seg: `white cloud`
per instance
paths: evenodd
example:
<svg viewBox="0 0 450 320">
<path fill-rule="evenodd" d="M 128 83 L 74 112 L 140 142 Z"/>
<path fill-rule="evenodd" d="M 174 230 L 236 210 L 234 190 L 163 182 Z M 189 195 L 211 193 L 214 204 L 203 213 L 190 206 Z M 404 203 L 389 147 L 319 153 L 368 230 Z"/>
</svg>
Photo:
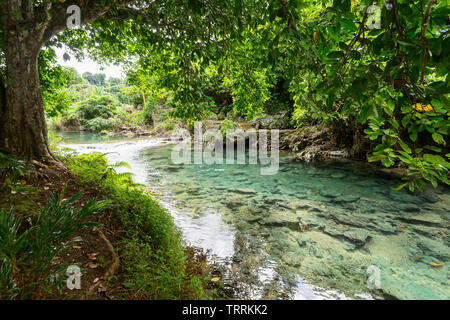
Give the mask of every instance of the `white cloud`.
<svg viewBox="0 0 450 320">
<path fill-rule="evenodd" d="M 98 64 L 91 59 L 87 58 L 82 61 L 78 61 L 73 56 L 69 61 L 64 61 L 63 56 L 66 51 L 62 48 L 56 48 L 55 52 L 56 51 L 58 62 L 61 66 L 71 67 L 75 68 L 81 76 L 84 72 L 99 73 L 104 73 L 108 77 L 124 77 L 124 73 L 122 68 L 118 66 L 103 66 Z"/>
</svg>

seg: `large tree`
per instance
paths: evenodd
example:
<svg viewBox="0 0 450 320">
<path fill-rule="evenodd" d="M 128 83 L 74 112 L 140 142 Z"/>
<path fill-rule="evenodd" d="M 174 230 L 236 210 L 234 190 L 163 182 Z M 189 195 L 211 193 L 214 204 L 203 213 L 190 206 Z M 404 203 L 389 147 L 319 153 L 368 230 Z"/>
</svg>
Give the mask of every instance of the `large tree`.
<svg viewBox="0 0 450 320">
<path fill-rule="evenodd" d="M 206 45 L 212 43 L 221 45 L 224 39 L 232 33 L 237 24 L 240 28 L 244 20 L 268 18 L 263 14 L 258 15 L 258 11 L 267 9 L 261 5 L 264 1 L 250 1 L 244 6 L 244 1 L 220 0 L 89 0 L 0 0 L 1 13 L 0 48 L 0 151 L 7 153 L 42 159 L 54 159 L 47 145 L 47 133 L 38 68 L 38 58 L 42 48 L 60 42 L 65 42 L 70 47 L 87 48 L 101 56 L 120 59 L 126 56 L 141 56 L 158 46 L 175 48 L 180 51 L 188 51 L 198 59 L 198 54 L 207 54 Z M 82 29 L 67 31 L 68 25 L 67 21 L 71 14 L 67 12 L 67 7 L 75 5 L 80 8 Z"/>
<path fill-rule="evenodd" d="M 38 58 L 41 48 L 54 36 L 67 28 L 67 8 L 71 5 L 77 5 L 81 10 L 81 20 L 83 24 L 89 23 L 109 12 L 113 4 L 119 9 L 133 2 L 129 0 L 119 0 L 112 2 L 88 0 L 60 1 L 6 0 L 0 2 L 2 8 L 1 15 L 2 30 L 1 35 L 1 57 L 6 68 L 5 72 L 0 76 L 0 150 L 8 153 L 46 159 L 53 159 L 47 143 L 47 130 L 44 113 L 38 69 Z"/>
</svg>

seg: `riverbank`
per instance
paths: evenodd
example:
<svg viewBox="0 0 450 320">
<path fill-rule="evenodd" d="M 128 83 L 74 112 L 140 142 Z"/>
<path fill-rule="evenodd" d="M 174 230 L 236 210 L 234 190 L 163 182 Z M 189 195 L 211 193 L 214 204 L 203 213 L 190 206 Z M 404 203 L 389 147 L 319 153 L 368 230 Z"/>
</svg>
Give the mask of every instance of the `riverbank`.
<svg viewBox="0 0 450 320">
<path fill-rule="evenodd" d="M 8 219 L 19 219 L 23 222 L 15 235 L 10 235 L 13 240 L 36 227 L 27 223 L 47 210 L 52 199 L 57 212 L 61 214 L 60 220 L 50 220 L 49 224 L 55 232 L 65 230 L 67 236 L 52 243 L 60 250 L 48 252 L 48 263 L 33 260 L 27 253 L 20 249 L 11 256 L 11 272 L 0 273 L 0 296 L 4 299 L 195 299 L 209 299 L 215 296 L 214 283 L 209 280 L 205 256 L 201 252 L 185 247 L 169 213 L 159 206 L 158 202 L 140 186 L 135 184 L 129 175 L 116 173 L 114 165 L 109 165 L 102 154 L 79 155 L 68 154 L 60 159 L 67 168 L 35 162 L 30 165 L 19 159 L 2 155 L 2 187 L 0 197 L 2 213 L 1 223 L 6 224 Z M 77 231 L 73 222 L 69 228 L 66 217 L 83 211 L 87 204 L 101 200 L 110 203 L 94 214 L 84 217 Z M 81 273 L 81 289 L 69 290 L 63 280 L 69 265 L 80 267 Z M 2 234 L 3 255 L 7 238 Z M 84 192 L 73 201 L 69 200 L 80 191 Z M 15 212 L 8 215 L 13 207 Z M 25 235 L 25 245 L 29 241 Z"/>
<path fill-rule="evenodd" d="M 111 162 L 126 161 L 132 168 L 122 170 L 133 172 L 135 181 L 147 185 L 157 196 L 159 203 L 169 211 L 187 243 L 211 251 L 214 261 L 224 266 L 225 270 L 213 270 L 210 277 L 219 279 L 225 289 L 232 288 L 237 295 L 230 296 L 246 299 L 329 299 L 362 298 L 359 294 L 369 292 L 375 297 L 406 299 L 427 298 L 440 298 L 444 296 L 445 277 L 448 266 L 445 240 L 447 220 L 448 192 L 441 188 L 413 194 L 406 190 L 396 191 L 391 189 L 400 182 L 382 177 L 367 164 L 346 161 L 305 163 L 300 161 L 291 152 L 280 152 L 280 169 L 276 176 L 260 176 L 258 166 L 181 166 L 170 163 L 171 147 L 166 139 L 142 139 L 93 144 L 92 138 L 84 136 L 68 146 L 81 153 L 104 152 Z M 381 290 L 370 291 L 366 286 L 366 269 L 372 265 L 379 267 L 382 274 Z"/>
</svg>

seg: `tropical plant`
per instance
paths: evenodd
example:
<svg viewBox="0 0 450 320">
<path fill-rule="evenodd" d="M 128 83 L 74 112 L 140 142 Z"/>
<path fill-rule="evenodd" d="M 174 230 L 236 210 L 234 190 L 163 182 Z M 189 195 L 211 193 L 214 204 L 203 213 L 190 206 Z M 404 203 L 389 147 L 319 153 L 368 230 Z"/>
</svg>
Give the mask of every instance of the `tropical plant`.
<svg viewBox="0 0 450 320">
<path fill-rule="evenodd" d="M 31 216 L 29 221 L 25 222 L 15 214 L 14 209 L 8 211 L 4 209 L 0 211 L 0 297 L 4 299 L 26 298 L 39 297 L 43 290 L 50 291 L 54 284 L 60 289 L 64 279 L 63 275 L 67 265 L 55 262 L 55 258 L 72 244 L 71 236 L 76 231 L 86 227 L 98 226 L 98 223 L 85 221 L 87 218 L 100 212 L 105 209 L 108 202 L 92 199 L 78 209 L 74 204 L 84 194 L 80 192 L 68 199 L 64 199 L 64 191 L 55 193 L 42 209 L 39 214 Z"/>
</svg>

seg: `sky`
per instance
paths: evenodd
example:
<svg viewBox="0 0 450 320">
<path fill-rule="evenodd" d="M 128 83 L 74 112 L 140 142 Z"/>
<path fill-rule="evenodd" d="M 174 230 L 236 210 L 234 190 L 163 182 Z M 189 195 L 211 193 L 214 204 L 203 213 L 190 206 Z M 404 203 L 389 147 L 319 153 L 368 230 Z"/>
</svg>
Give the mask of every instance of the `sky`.
<svg viewBox="0 0 450 320">
<path fill-rule="evenodd" d="M 57 57 L 58 59 L 58 63 L 62 66 L 71 67 L 75 68 L 81 76 L 84 72 L 98 73 L 102 73 L 106 74 L 107 78 L 112 77 L 124 77 L 124 73 L 121 67 L 112 65 L 110 66 L 103 66 L 98 64 L 91 59 L 87 58 L 80 62 L 75 59 L 72 55 L 70 61 L 64 61 L 63 56 L 66 51 L 62 48 L 56 48 Z"/>
</svg>

